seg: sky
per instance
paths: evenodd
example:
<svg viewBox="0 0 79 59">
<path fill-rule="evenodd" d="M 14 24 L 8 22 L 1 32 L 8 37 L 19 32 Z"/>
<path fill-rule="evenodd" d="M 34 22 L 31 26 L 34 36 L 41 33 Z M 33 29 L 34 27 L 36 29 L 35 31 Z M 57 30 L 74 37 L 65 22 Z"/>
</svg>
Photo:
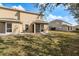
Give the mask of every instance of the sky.
<svg viewBox="0 0 79 59">
<path fill-rule="evenodd" d="M 50 22 L 48 21 L 51 21 L 57 19 L 63 20 L 72 24 L 72 25 L 76 25 L 77 24 L 75 20 L 77 19 L 73 19 L 75 18 L 70 14 L 68 10 L 65 9 L 67 8 L 61 5 L 57 7 L 51 10 L 53 10 L 50 14 L 49 12 L 47 17 L 46 15 L 46 19 L 43 20 Z M 39 12 L 38 9 L 39 8 L 36 8 L 33 4 L 29 3 L 0 3 L 0 6 L 3 7 L 12 8 L 16 8 L 24 11 L 28 11 L 36 13 Z"/>
</svg>

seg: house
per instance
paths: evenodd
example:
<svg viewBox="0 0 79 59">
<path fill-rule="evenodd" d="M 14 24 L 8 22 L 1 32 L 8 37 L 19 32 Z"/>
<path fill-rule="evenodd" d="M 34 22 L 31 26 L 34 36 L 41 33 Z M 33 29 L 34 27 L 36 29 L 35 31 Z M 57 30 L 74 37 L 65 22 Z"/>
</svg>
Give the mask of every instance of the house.
<svg viewBox="0 0 79 59">
<path fill-rule="evenodd" d="M 48 29 L 48 23 L 39 18 L 38 17 L 39 14 L 35 13 L 28 12 L 20 10 L 7 8 L 1 7 L 0 8 L 0 33 L 24 33 L 22 32 L 31 33 L 39 33 L 45 31 L 49 30 Z"/>
<path fill-rule="evenodd" d="M 74 28 L 74 30 L 79 30 L 79 25 L 75 25 Z"/>
<path fill-rule="evenodd" d="M 56 19 L 52 21 L 49 23 L 49 29 L 51 30 L 55 30 L 68 31 L 72 31 L 73 29 L 71 24 L 62 20 Z"/>
</svg>

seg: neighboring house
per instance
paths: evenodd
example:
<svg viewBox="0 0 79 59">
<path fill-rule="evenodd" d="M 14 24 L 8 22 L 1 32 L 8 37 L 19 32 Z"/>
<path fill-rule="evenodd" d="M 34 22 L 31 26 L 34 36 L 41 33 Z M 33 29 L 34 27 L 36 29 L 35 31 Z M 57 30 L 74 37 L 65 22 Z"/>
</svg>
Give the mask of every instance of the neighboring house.
<svg viewBox="0 0 79 59">
<path fill-rule="evenodd" d="M 79 30 L 79 25 L 75 25 L 74 28 L 74 30 Z"/>
<path fill-rule="evenodd" d="M 44 21 L 43 20 L 38 18 L 38 15 L 40 14 L 35 13 L 27 12 L 19 10 L 6 8 L 2 7 L 0 7 L 0 33 L 20 33 L 24 32 L 33 33 L 39 33 L 43 31 L 48 31 L 48 23 Z"/>
<path fill-rule="evenodd" d="M 73 29 L 71 24 L 62 20 L 56 19 L 52 21 L 49 23 L 49 29 L 51 30 L 55 30 L 68 31 L 72 31 Z"/>
</svg>

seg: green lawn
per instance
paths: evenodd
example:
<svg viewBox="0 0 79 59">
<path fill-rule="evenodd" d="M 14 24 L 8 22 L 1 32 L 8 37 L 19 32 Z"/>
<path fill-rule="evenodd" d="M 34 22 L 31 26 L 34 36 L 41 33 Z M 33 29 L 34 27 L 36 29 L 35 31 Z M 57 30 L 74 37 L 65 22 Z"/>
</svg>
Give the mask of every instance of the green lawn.
<svg viewBox="0 0 79 59">
<path fill-rule="evenodd" d="M 5 55 L 3 56 L 8 55 L 22 55 L 20 56 L 25 55 L 23 56 L 27 55 L 26 56 L 28 55 L 31 56 L 35 55 L 34 56 L 40 55 L 38 56 L 50 56 L 48 55 L 55 56 L 63 56 L 61 55 L 68 56 L 74 56 L 75 54 L 75 56 L 79 55 L 79 34 L 74 32 L 65 32 L 55 31 L 51 31 L 47 34 L 49 35 L 32 35 L 28 34 L 22 35 L 16 35 L 2 36 L 0 38 L 0 55 Z"/>
</svg>

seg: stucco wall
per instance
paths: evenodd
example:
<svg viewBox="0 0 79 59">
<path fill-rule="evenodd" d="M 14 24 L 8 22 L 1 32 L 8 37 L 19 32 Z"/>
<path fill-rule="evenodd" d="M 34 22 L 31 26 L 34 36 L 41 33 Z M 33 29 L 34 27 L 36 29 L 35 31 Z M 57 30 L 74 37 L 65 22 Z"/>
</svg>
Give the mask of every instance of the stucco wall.
<svg viewBox="0 0 79 59">
<path fill-rule="evenodd" d="M 62 26 L 63 31 L 68 31 L 68 27 L 66 26 Z"/>
<path fill-rule="evenodd" d="M 9 10 L 0 8 L 0 18 L 9 18 L 17 19 L 16 12 L 17 14 L 17 11 Z M 13 19 L 11 19 L 11 20 L 12 20 Z"/>
<path fill-rule="evenodd" d="M 48 29 L 48 24 L 44 24 L 44 30 L 45 32 L 48 31 L 49 27 Z"/>
<path fill-rule="evenodd" d="M 21 33 L 22 31 L 22 24 L 18 23 L 12 23 L 12 33 Z"/>
<path fill-rule="evenodd" d="M 25 24 L 28 24 L 29 28 L 28 29 L 29 31 L 27 32 L 32 32 L 32 23 L 36 20 L 38 20 L 37 16 L 38 18 L 38 15 L 27 13 L 20 13 L 20 19 L 23 24 L 23 29 L 25 29 Z"/>
</svg>

